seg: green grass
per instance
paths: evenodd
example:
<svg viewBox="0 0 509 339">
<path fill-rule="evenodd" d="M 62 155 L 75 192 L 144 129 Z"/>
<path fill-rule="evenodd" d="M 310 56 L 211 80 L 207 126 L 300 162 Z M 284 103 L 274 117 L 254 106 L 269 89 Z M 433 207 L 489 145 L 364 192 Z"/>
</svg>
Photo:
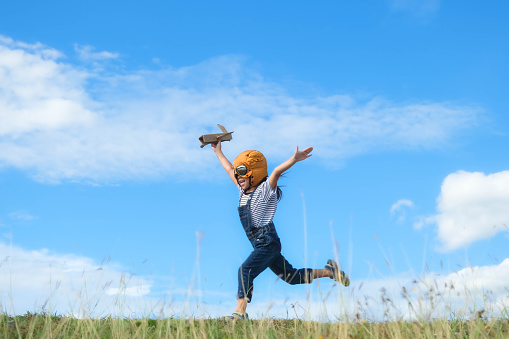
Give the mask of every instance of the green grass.
<svg viewBox="0 0 509 339">
<path fill-rule="evenodd" d="M 509 338 L 509 319 L 481 319 L 418 321 L 411 322 L 407 321 L 373 322 L 365 321 L 341 323 L 322 323 L 309 321 L 266 319 L 234 322 L 220 319 L 118 319 L 114 318 L 94 319 L 79 319 L 61 316 L 28 313 L 22 316 L 13 317 L 6 315 L 0 316 L 0 338 L 413 338 Z"/>
</svg>

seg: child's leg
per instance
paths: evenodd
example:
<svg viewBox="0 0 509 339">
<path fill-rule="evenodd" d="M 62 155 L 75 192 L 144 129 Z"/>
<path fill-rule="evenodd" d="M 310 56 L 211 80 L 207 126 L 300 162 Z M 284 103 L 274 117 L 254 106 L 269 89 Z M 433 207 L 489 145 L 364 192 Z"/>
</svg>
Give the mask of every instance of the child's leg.
<svg viewBox="0 0 509 339">
<path fill-rule="evenodd" d="M 330 270 L 324 269 L 313 269 L 313 278 L 320 278 L 324 277 L 333 278 L 333 274 Z"/>
<path fill-rule="evenodd" d="M 239 298 L 238 301 L 237 306 L 235 312 L 243 314 L 247 313 L 246 312 L 248 302 L 247 299 L 243 298 Z"/>
<path fill-rule="evenodd" d="M 324 269 L 313 269 L 309 268 L 301 269 L 296 269 L 280 254 L 270 266 L 269 266 L 272 271 L 286 282 L 293 285 L 298 284 L 310 283 L 313 279 L 326 277 L 333 278 L 333 274 L 330 270 Z"/>
<path fill-rule="evenodd" d="M 260 247 L 255 249 L 240 267 L 238 273 L 238 289 L 237 296 L 239 300 L 237 307 L 245 311 L 247 305 L 251 300 L 253 292 L 253 280 L 262 272 L 267 268 L 277 255 L 280 255 L 279 252 L 275 252 L 269 247 Z M 240 301 L 242 298 L 243 302 Z"/>
<path fill-rule="evenodd" d="M 270 264 L 269 268 L 284 281 L 292 285 L 299 284 L 311 283 L 315 277 L 315 270 L 310 268 L 306 268 L 296 269 L 279 253 L 275 260 Z M 318 272 L 317 274 L 322 276 L 316 276 L 318 278 L 324 276 L 330 276 L 323 272 Z"/>
</svg>

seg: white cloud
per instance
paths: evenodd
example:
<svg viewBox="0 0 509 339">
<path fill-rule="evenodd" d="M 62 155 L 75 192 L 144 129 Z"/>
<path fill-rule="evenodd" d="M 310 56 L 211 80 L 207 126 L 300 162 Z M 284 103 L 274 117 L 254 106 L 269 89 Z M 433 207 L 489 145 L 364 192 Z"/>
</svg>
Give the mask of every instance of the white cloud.
<svg viewBox="0 0 509 339">
<path fill-rule="evenodd" d="M 30 221 L 36 219 L 37 217 L 32 215 L 29 213 L 25 211 L 17 211 L 15 212 L 9 213 L 9 217 L 16 220 L 26 221 Z"/>
<path fill-rule="evenodd" d="M 509 171 L 505 171 L 487 175 L 483 173 L 460 171 L 449 175 L 443 181 L 440 194 L 437 200 L 437 215 L 425 218 L 414 226 L 420 228 L 423 224 L 435 222 L 438 226 L 438 237 L 443 245 L 442 250 L 449 251 L 466 246 L 479 240 L 491 238 L 499 232 L 508 230 L 509 222 Z"/>
<path fill-rule="evenodd" d="M 27 250 L 14 246 L 10 246 L 0 242 L 0 308 L 10 313 L 24 314 L 28 311 L 33 312 L 48 311 L 52 313 L 71 314 L 82 316 L 103 316 L 111 313 L 115 304 L 119 301 L 127 303 L 132 311 L 137 307 L 140 297 L 146 297 L 150 294 L 153 281 L 125 273 L 110 263 L 103 265 L 95 264 L 90 258 L 68 254 L 61 254 L 51 253 L 48 249 L 36 250 Z M 151 301 L 147 298 L 147 304 Z"/>
<path fill-rule="evenodd" d="M 269 282 L 269 286 L 257 286 L 254 301 L 250 303 L 247 310 L 251 318 L 271 317 L 278 318 L 297 318 L 305 320 L 328 321 L 363 320 L 379 321 L 386 320 L 449 319 L 453 316 L 472 317 L 479 311 L 484 310 L 487 317 L 503 316 L 509 307 L 508 297 L 509 283 L 506 278 L 509 273 L 509 259 L 505 259 L 501 264 L 489 266 L 470 267 L 446 275 L 430 272 L 419 276 L 408 273 L 401 273 L 393 276 L 374 279 L 354 279 L 348 289 L 327 279 L 320 279 L 309 285 L 293 286 L 278 282 Z M 198 297 L 191 298 L 182 303 L 172 305 L 199 317 L 220 317 L 232 312 L 235 306 L 233 296 L 221 295 L 227 300 L 219 302 L 199 301 Z M 203 296 L 197 291 L 193 294 Z M 204 296 L 210 295 L 208 291 Z"/>
<path fill-rule="evenodd" d="M 184 68 L 118 73 L 96 69 L 85 71 L 59 60 L 62 54 L 39 44 L 27 45 L 2 36 L 0 47 L 0 167 L 13 167 L 30 173 L 36 180 L 53 182 L 66 181 L 107 182 L 123 180 L 154 178 L 167 175 L 192 176 L 201 173 L 200 169 L 213 163 L 213 153 L 199 148 L 198 135 L 219 131 L 215 124 L 220 123 L 235 132 L 233 141 L 224 147 L 226 154 L 233 156 L 246 148 L 257 148 L 266 154 L 271 161 L 279 161 L 290 156 L 296 144 L 315 147 L 314 158 L 338 167 L 345 159 L 359 154 L 384 150 L 433 148 L 443 146 L 457 133 L 476 125 L 481 110 L 475 107 L 454 105 L 450 103 L 422 102 L 400 104 L 376 97 L 364 100 L 348 95 L 302 98 L 293 96 L 281 86 L 267 81 L 247 67 L 240 57 L 225 56 Z"/>
<path fill-rule="evenodd" d="M 0 44 L 9 48 L 14 49 L 20 49 L 25 50 L 38 55 L 44 59 L 55 59 L 59 58 L 63 56 L 63 54 L 56 50 L 48 47 L 38 42 L 34 44 L 31 44 L 19 41 L 16 41 L 9 37 L 4 36 L 0 34 Z"/>
<path fill-rule="evenodd" d="M 84 61 L 97 61 L 115 59 L 119 57 L 119 54 L 106 51 L 98 52 L 94 52 L 95 48 L 92 46 L 87 45 L 83 46 L 76 44 L 75 43 L 74 48 L 78 55 L 78 58 Z"/>
<path fill-rule="evenodd" d="M 430 272 L 422 276 L 404 273 L 389 277 L 384 277 L 377 279 L 355 280 L 349 288 L 337 287 L 333 292 L 329 299 L 312 300 L 301 298 L 298 302 L 311 312 L 300 312 L 303 316 L 307 316 L 312 319 L 319 319 L 324 316 L 324 310 L 328 310 L 328 317 L 346 316 L 350 319 L 360 318 L 374 320 L 399 319 L 432 319 L 436 318 L 449 319 L 453 315 L 475 316 L 476 312 L 485 309 L 486 315 L 497 316 L 503 315 L 509 305 L 507 299 L 509 288 L 509 283 L 506 278 L 509 274 L 509 258 L 497 265 L 478 267 L 470 267 L 445 275 Z M 319 295 L 327 295 L 326 289 Z"/>
<path fill-rule="evenodd" d="M 30 45 L 14 42 L 4 37 L 0 46 L 0 143 L 10 142 L 12 146 L 11 152 L 15 152 L 16 147 L 19 151 L 29 151 L 28 147 L 23 147 L 23 138 L 29 133 L 56 131 L 73 126 L 83 126 L 92 122 L 94 115 L 84 107 L 88 96 L 80 85 L 86 76 L 83 72 L 78 71 L 69 66 L 57 61 L 61 53 L 38 44 Z M 13 154 L 3 154 L 1 160 L 16 166 L 17 162 Z"/>
<path fill-rule="evenodd" d="M 413 207 L 413 202 L 407 199 L 401 199 L 392 205 L 390 211 L 392 216 L 394 216 L 397 212 L 398 216 L 398 219 L 397 219 L 399 223 L 403 223 L 405 221 L 406 217 L 406 213 L 404 209 L 402 208 L 407 207 Z"/>
<path fill-rule="evenodd" d="M 440 7 L 441 0 L 391 0 L 391 5 L 393 10 L 405 12 L 410 13 L 413 15 L 422 19 L 430 16 L 438 11 Z"/>
<path fill-rule="evenodd" d="M 128 287 L 112 288 L 108 288 L 105 292 L 106 294 L 112 296 L 123 295 L 134 297 L 141 297 L 150 293 L 150 285 L 140 285 L 138 286 Z"/>
<path fill-rule="evenodd" d="M 429 224 L 436 222 L 436 220 L 435 216 L 419 216 L 414 224 L 414 229 L 419 230 L 426 225 Z"/>
<path fill-rule="evenodd" d="M 407 207 L 413 207 L 413 202 L 407 199 L 401 199 L 399 200 L 391 206 L 390 213 L 391 211 L 391 215 L 393 215 L 399 210 L 406 206 Z"/>
<path fill-rule="evenodd" d="M 234 291 L 218 291 L 207 289 L 182 288 L 182 284 L 165 292 L 167 296 L 154 296 L 154 286 L 166 286 L 171 278 L 159 276 L 149 280 L 143 277 L 128 274 L 109 262 L 103 265 L 96 264 L 89 257 L 52 253 L 47 250 L 28 250 L 0 243 L 0 309 L 8 314 L 45 311 L 58 314 L 69 314 L 80 317 L 129 316 L 174 316 L 219 317 L 229 314 L 233 311 L 236 303 Z M 370 320 L 432 318 L 442 317 L 447 318 L 452 314 L 464 314 L 468 316 L 483 308 L 488 315 L 497 316 L 509 307 L 508 298 L 509 283 L 506 278 L 509 274 L 509 258 L 497 265 L 467 268 L 443 276 L 432 272 L 420 277 L 406 273 L 375 279 L 353 279 L 350 287 L 346 288 L 327 279 L 320 279 L 310 285 L 292 286 L 279 281 L 268 281 L 269 286 L 257 285 L 256 300 L 249 305 L 248 311 L 252 318 L 266 317 L 307 319 L 329 321 L 344 319 L 366 318 Z"/>
</svg>

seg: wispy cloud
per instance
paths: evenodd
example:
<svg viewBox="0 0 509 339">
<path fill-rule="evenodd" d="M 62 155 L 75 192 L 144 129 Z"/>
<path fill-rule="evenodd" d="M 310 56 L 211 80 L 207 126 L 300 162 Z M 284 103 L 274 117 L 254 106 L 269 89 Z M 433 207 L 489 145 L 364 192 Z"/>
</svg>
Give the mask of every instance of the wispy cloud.
<svg viewBox="0 0 509 339">
<path fill-rule="evenodd" d="M 24 50 L 34 54 L 43 59 L 57 59 L 63 57 L 63 54 L 55 49 L 49 47 L 44 45 L 39 42 L 32 44 L 27 43 L 20 41 L 13 40 L 12 38 L 6 36 L 0 35 L 0 46 L 5 47 L 16 50 L 17 49 Z M 5 55 L 2 55 L 2 59 L 4 59 Z"/>
<path fill-rule="evenodd" d="M 427 19 L 432 15 L 436 13 L 440 8 L 441 0 L 391 0 L 390 2 L 391 8 L 395 11 L 405 12 L 417 18 L 422 20 Z"/>
<path fill-rule="evenodd" d="M 413 207 L 413 202 L 407 199 L 401 199 L 392 205 L 390 210 L 391 216 L 398 214 L 398 221 L 399 223 L 403 223 L 405 221 L 406 217 L 406 213 L 404 209 L 404 207 L 408 207 L 409 208 Z"/>
<path fill-rule="evenodd" d="M 27 312 L 39 312 L 44 311 L 83 316 L 103 316 L 111 313 L 117 301 L 130 303 L 130 298 L 146 296 L 150 294 L 153 281 L 127 273 L 115 265 L 108 262 L 103 265 L 97 264 L 89 258 L 70 254 L 63 254 L 53 253 L 46 249 L 38 250 L 28 250 L 15 246 L 10 246 L 0 242 L 0 303 L 2 310 L 11 313 L 23 314 Z M 133 311 L 137 303 L 133 301 L 130 306 Z"/>
<path fill-rule="evenodd" d="M 182 288 L 182 284 L 158 295 L 153 292 L 154 286 L 166 286 L 171 278 L 163 277 L 147 278 L 129 274 L 110 262 L 98 264 L 89 258 L 70 254 L 53 253 L 47 250 L 28 250 L 0 243 L 0 305 L 3 311 L 13 314 L 44 311 L 59 314 L 69 314 L 82 317 L 127 316 L 174 316 L 219 317 L 232 313 L 235 306 L 234 292 Z M 371 320 L 448 318 L 451 313 L 468 316 L 483 308 L 487 314 L 498 315 L 509 307 L 507 292 L 509 284 L 506 278 L 509 274 L 509 258 L 496 265 L 468 267 L 452 273 L 429 272 L 421 276 L 410 273 L 402 273 L 392 276 L 373 279 L 354 279 L 348 289 L 327 279 L 321 279 L 310 285 L 304 285 L 297 294 L 296 287 L 288 285 L 279 280 L 270 281 L 266 289 L 258 285 L 256 299 L 248 308 L 252 318 L 268 317 L 309 319 L 323 321 L 335 321 L 343 319 L 367 319 Z"/>
<path fill-rule="evenodd" d="M 97 61 L 115 59 L 119 57 L 119 54 L 106 51 L 96 52 L 94 47 L 87 45 L 84 46 L 76 44 L 75 43 L 74 48 L 78 55 L 78 58 L 83 61 Z"/>
<path fill-rule="evenodd" d="M 15 212 L 9 213 L 9 217 L 12 219 L 24 221 L 30 221 L 36 219 L 37 217 L 32 215 L 29 213 L 25 211 L 17 211 Z"/>
<path fill-rule="evenodd" d="M 0 43 L 0 123 L 0 166 L 17 168 L 28 172 L 37 180 L 51 182 L 68 181 L 105 182 L 135 179 L 151 179 L 163 176 L 193 176 L 212 161 L 212 153 L 199 148 L 198 135 L 216 131 L 218 122 L 235 132 L 233 141 L 224 147 L 226 153 L 232 156 L 247 148 L 258 148 L 274 162 L 290 156 L 296 144 L 315 146 L 315 157 L 330 165 L 337 166 L 350 157 L 371 152 L 405 149 L 431 149 L 445 145 L 458 133 L 475 126 L 482 111 L 477 107 L 441 102 L 396 103 L 380 97 L 361 99 L 351 95 L 316 96 L 305 98 L 296 96 L 280 85 L 264 80 L 262 76 L 248 67 L 241 57 L 223 56 L 194 65 L 177 69 L 168 68 L 118 73 L 96 69 L 84 70 L 59 60 L 61 53 L 41 45 L 27 45 L 2 36 Z"/>
<path fill-rule="evenodd" d="M 396 275 L 374 279 L 355 279 L 348 288 L 328 283 L 327 279 L 318 281 L 320 283 L 308 287 L 308 293 L 300 296 L 291 290 L 295 287 L 289 286 L 285 291 L 286 299 L 278 297 L 257 302 L 248 307 L 253 314 L 273 316 L 278 318 L 295 317 L 307 320 L 329 321 L 363 319 L 374 321 L 401 319 L 409 320 L 426 319 L 449 319 L 452 314 L 464 317 L 476 316 L 476 311 L 485 310 L 487 315 L 500 316 L 506 312 L 509 305 L 507 296 L 509 285 L 505 277 L 509 272 L 509 259 L 505 259 L 499 265 L 469 267 L 450 273 L 428 272 L 420 276 L 410 273 L 400 273 Z"/>
<path fill-rule="evenodd" d="M 401 208 L 405 206 L 408 207 L 413 207 L 413 202 L 407 199 L 401 199 L 392 205 L 390 211 L 392 215 L 397 211 L 401 209 Z"/>
<path fill-rule="evenodd" d="M 441 250 L 448 251 L 467 246 L 477 241 L 491 238 L 500 232 L 509 230 L 509 171 L 505 171 L 487 175 L 483 173 L 459 171 L 447 176 L 442 183 L 441 192 L 437 200 L 437 215 L 422 218 L 415 226 L 419 228 L 426 224 L 438 224 L 438 237 L 442 244 Z"/>
</svg>

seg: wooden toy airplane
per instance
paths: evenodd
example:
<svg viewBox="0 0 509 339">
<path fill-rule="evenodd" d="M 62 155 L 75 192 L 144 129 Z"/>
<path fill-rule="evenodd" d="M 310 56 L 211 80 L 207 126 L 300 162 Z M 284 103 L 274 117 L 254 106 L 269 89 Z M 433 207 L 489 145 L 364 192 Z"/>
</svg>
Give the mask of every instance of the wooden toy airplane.
<svg viewBox="0 0 509 339">
<path fill-rule="evenodd" d="M 232 132 L 228 132 L 221 124 L 216 125 L 220 128 L 223 133 L 212 134 L 208 134 L 200 136 L 199 139 L 202 144 L 199 148 L 202 148 L 208 144 L 213 143 L 220 141 L 228 141 L 232 140 L 232 136 L 233 130 Z"/>
</svg>

